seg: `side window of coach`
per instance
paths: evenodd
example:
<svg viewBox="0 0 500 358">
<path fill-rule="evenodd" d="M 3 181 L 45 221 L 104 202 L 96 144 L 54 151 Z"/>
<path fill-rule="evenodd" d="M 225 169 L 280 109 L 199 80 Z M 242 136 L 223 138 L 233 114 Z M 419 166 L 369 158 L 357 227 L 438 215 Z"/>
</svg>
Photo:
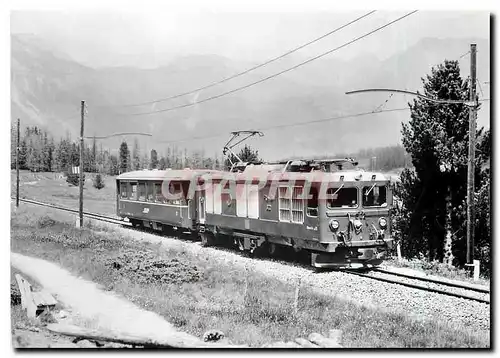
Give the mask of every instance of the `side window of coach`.
<svg viewBox="0 0 500 358">
<path fill-rule="evenodd" d="M 128 197 L 128 186 L 129 186 L 127 182 L 120 182 L 120 197 L 123 199 L 127 199 Z"/>
<path fill-rule="evenodd" d="M 146 199 L 146 183 L 143 182 L 138 184 L 138 200 L 141 201 L 145 201 Z"/>
<path fill-rule="evenodd" d="M 155 201 L 159 203 L 165 203 L 165 198 L 162 193 L 162 184 L 160 183 L 154 183 L 154 189 Z"/>
<path fill-rule="evenodd" d="M 137 188 L 137 183 L 130 183 L 128 192 L 130 201 L 131 200 L 136 200 Z"/>
<path fill-rule="evenodd" d="M 147 183 L 146 182 L 147 200 L 148 201 L 152 202 L 155 201 L 154 194 L 154 184 L 151 182 Z"/>
</svg>

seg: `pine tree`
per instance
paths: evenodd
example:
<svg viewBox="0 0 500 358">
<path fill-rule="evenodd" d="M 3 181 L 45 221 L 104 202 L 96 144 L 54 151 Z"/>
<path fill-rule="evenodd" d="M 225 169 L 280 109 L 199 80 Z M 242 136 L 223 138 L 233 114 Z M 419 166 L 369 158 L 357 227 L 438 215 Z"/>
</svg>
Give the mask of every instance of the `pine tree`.
<svg viewBox="0 0 500 358">
<path fill-rule="evenodd" d="M 241 160 L 243 162 L 260 162 L 263 160 L 259 158 L 257 150 L 253 150 L 249 145 L 245 145 L 240 151 L 237 155 Z M 225 161 L 225 167 L 227 170 L 231 168 L 231 163 L 228 157 Z M 232 159 L 233 163 L 237 163 L 238 159 L 234 156 L 232 156 L 231 161 Z"/>
<path fill-rule="evenodd" d="M 155 149 L 153 149 L 151 150 L 150 161 L 150 169 L 157 169 L 158 167 L 158 157 L 157 153 Z"/>
<path fill-rule="evenodd" d="M 468 107 L 464 104 L 450 104 L 444 105 L 418 98 L 410 104 L 411 118 L 408 124 L 402 124 L 403 145 L 411 157 L 414 169 L 405 169 L 401 175 L 401 185 L 395 193 L 404 203 L 404 207 L 396 214 L 397 222 L 395 230 L 400 233 L 404 251 L 415 256 L 419 252 L 426 252 L 429 260 L 438 259 L 449 264 L 453 263 L 464 264 L 465 258 L 464 201 L 466 197 L 468 145 Z M 457 61 L 446 61 L 431 72 L 423 81 L 424 95 L 434 98 L 468 101 L 469 96 L 469 85 L 460 76 L 460 70 Z M 481 162 L 476 172 L 476 184 L 481 185 Z M 483 130 L 478 130 L 479 137 Z"/>
<path fill-rule="evenodd" d="M 172 155 L 170 147 L 168 147 L 166 151 L 165 160 L 165 168 L 171 168 L 172 166 Z"/>
<path fill-rule="evenodd" d="M 102 178 L 101 174 L 97 173 L 93 181 L 93 186 L 97 189 L 99 190 L 105 187 L 105 184 Z"/>
<path fill-rule="evenodd" d="M 149 158 L 147 153 L 144 153 L 141 159 L 140 169 L 148 169 L 149 167 Z"/>
<path fill-rule="evenodd" d="M 79 156 L 79 146 L 77 146 L 77 144 L 73 142 L 70 147 L 70 160 L 69 165 L 72 166 L 79 166 L 80 159 Z"/>
<path fill-rule="evenodd" d="M 163 157 L 160 157 L 160 159 L 158 163 L 158 169 L 163 170 L 166 168 L 166 162 L 165 157 L 161 156 Z"/>
<path fill-rule="evenodd" d="M 118 158 L 114 155 L 110 155 L 109 158 L 109 167 L 108 171 L 109 175 L 110 175 L 114 176 L 119 174 L 119 170 L 120 168 Z"/>
<path fill-rule="evenodd" d="M 129 150 L 127 157 L 127 172 L 132 171 L 132 161 L 130 152 Z"/>
<path fill-rule="evenodd" d="M 89 171 L 93 172 L 97 172 L 97 153 L 96 140 L 94 136 L 92 143 L 91 155 L 90 164 L 90 169 Z"/>
<path fill-rule="evenodd" d="M 119 172 L 122 173 L 126 172 L 128 168 L 128 166 L 129 152 L 127 142 L 123 141 L 120 146 L 119 155 Z"/>
<path fill-rule="evenodd" d="M 11 169 L 16 169 L 16 157 L 17 139 L 17 125 L 11 123 Z"/>
<path fill-rule="evenodd" d="M 140 170 L 141 168 L 141 164 L 140 151 L 139 144 L 137 138 L 134 138 L 134 143 L 133 147 L 132 160 L 133 161 L 132 166 L 133 170 Z"/>
</svg>

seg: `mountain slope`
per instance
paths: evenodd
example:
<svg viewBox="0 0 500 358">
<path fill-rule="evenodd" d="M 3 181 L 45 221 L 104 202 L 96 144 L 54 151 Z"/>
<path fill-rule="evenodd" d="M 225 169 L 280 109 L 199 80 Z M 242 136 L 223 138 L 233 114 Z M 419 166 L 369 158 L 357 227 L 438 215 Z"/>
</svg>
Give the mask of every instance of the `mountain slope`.
<svg viewBox="0 0 500 358">
<path fill-rule="evenodd" d="M 249 65 L 218 56 L 196 55 L 174 58 L 165 66 L 154 69 L 140 69 L 128 67 L 94 69 L 79 64 L 47 47 L 36 37 L 12 35 L 11 100 L 13 118 L 21 117 L 23 125 L 35 124 L 47 128 L 58 137 L 68 132 L 76 139 L 79 130 L 80 100 L 86 100 L 88 107 L 88 117 L 85 124 L 85 135 L 105 135 L 118 132 L 137 131 L 153 133 L 153 137 L 140 140 L 144 149 L 154 147 L 162 153 L 170 141 L 186 138 L 221 135 L 204 140 L 194 140 L 175 144 L 189 149 L 202 148 L 208 153 L 220 152 L 231 131 L 242 129 L 256 129 L 299 122 L 312 121 L 373 110 L 386 100 L 390 94 L 344 95 L 347 90 L 371 87 L 388 87 L 420 89 L 420 78 L 430 72 L 431 65 L 441 62 L 446 58 L 453 59 L 467 51 L 470 40 L 451 40 L 425 39 L 404 52 L 382 61 L 373 56 L 363 56 L 348 62 L 326 57 L 263 83 L 212 101 L 178 110 L 134 117 L 133 113 L 154 111 L 186 104 L 225 92 L 258 80 L 299 62 L 299 58 L 289 57 L 286 64 L 275 63 L 236 79 L 192 95 L 159 103 L 137 107 L 125 107 L 124 104 L 139 103 L 167 97 L 211 83 L 246 69 Z M 409 113 L 405 111 L 350 118 L 301 126 L 265 130 L 265 137 L 253 142 L 265 159 L 273 159 L 293 155 L 318 155 L 355 151 L 361 148 L 396 144 L 400 138 L 401 121 L 407 119 Z M 479 50 L 478 59 L 478 77 L 484 81 L 489 79 L 489 43 L 484 40 L 477 40 Z M 386 108 L 404 108 L 410 98 L 395 95 L 386 103 Z M 104 141 L 102 145 L 118 148 L 120 137 Z M 483 110 L 478 124 L 488 124 L 489 111 Z M 468 62 L 461 59 L 461 66 L 468 67 Z"/>
</svg>

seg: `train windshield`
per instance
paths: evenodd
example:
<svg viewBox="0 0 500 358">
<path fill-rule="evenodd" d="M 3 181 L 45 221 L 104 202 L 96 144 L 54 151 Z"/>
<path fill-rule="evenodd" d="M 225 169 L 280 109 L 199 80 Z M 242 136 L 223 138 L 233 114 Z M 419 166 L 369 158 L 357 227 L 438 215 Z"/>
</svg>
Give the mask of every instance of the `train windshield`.
<svg viewBox="0 0 500 358">
<path fill-rule="evenodd" d="M 363 187 L 362 195 L 363 201 L 363 207 L 383 207 L 387 206 L 387 190 L 386 186 L 378 186 L 376 184 L 372 185 Z"/>
<path fill-rule="evenodd" d="M 327 193 L 327 208 L 353 208 L 358 206 L 358 192 L 357 188 L 353 187 L 340 187 L 336 188 L 328 188 Z"/>
</svg>

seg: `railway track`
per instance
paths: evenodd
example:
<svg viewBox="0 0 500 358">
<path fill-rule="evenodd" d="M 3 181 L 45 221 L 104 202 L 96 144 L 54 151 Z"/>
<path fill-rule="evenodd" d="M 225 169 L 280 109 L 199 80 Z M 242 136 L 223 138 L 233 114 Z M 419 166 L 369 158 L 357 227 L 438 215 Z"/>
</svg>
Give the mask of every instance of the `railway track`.
<svg viewBox="0 0 500 358">
<path fill-rule="evenodd" d="M 488 287 L 470 284 L 454 281 L 445 281 L 429 277 L 424 277 L 414 276 L 398 272 L 391 271 L 379 268 L 377 268 L 373 271 L 392 275 L 402 277 L 419 280 L 419 281 L 428 282 L 439 284 L 446 286 L 465 289 L 476 292 L 489 294 L 490 290 Z"/>
<path fill-rule="evenodd" d="M 365 273 L 351 270 L 347 270 L 348 273 L 371 279 L 426 291 L 432 292 L 464 299 L 471 300 L 483 303 L 490 304 L 489 294 L 490 293 L 488 288 L 473 286 L 469 286 L 463 283 L 458 283 L 424 277 L 414 276 L 376 268 L 369 273 Z M 453 289 L 445 289 L 445 287 L 450 287 Z M 471 295 L 471 291 L 477 293 Z"/>
<path fill-rule="evenodd" d="M 119 218 L 115 217 L 108 216 L 96 213 L 93 213 L 84 211 L 82 216 L 89 218 L 109 223 L 123 225 L 128 226 L 132 226 L 131 224 Z M 48 207 L 59 210 L 74 213 L 79 215 L 79 211 L 74 209 L 69 208 L 48 203 L 45 203 L 29 199 L 19 198 L 19 201 L 40 206 Z M 10 198 L 15 199 L 16 198 Z"/>
<path fill-rule="evenodd" d="M 344 272 L 366 278 L 417 289 L 474 301 L 490 304 L 489 296 L 490 292 L 489 288 L 465 283 L 440 280 L 433 278 L 410 275 L 378 268 L 374 268 L 368 273 L 351 270 L 346 270 Z M 133 227 L 130 223 L 118 218 L 90 212 L 83 212 L 84 217 L 113 224 Z M 30 204 L 47 207 L 67 212 L 78 214 L 78 210 L 24 198 L 19 198 L 20 201 Z M 476 293 L 475 295 L 465 294 L 464 291 Z M 444 287 L 452 288 L 447 290 Z"/>
</svg>

